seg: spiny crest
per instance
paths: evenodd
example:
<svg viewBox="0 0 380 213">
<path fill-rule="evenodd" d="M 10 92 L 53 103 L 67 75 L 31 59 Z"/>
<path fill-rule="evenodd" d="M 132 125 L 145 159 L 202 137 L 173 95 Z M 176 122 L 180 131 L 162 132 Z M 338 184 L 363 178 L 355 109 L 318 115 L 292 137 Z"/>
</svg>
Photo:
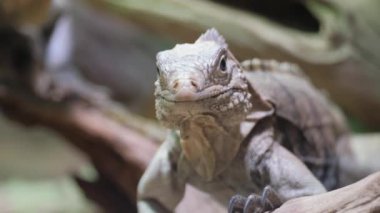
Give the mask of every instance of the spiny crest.
<svg viewBox="0 0 380 213">
<path fill-rule="evenodd" d="M 276 72 L 281 72 L 290 74 L 307 79 L 307 77 L 303 72 L 298 65 L 292 63 L 286 62 L 279 62 L 275 60 L 264 60 L 256 58 L 252 59 L 241 62 L 241 64 L 242 68 L 247 71 L 251 71 Z"/>
<path fill-rule="evenodd" d="M 195 43 L 207 41 L 213 41 L 225 48 L 229 47 L 228 46 L 224 38 L 215 28 L 210 28 L 212 29 L 209 29 L 197 39 Z"/>
</svg>

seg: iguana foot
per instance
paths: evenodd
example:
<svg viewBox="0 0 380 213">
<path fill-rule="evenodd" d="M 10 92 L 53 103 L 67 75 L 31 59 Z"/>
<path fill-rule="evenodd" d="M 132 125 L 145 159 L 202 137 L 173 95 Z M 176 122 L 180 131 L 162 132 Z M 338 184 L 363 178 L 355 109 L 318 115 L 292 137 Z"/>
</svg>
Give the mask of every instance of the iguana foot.
<svg viewBox="0 0 380 213">
<path fill-rule="evenodd" d="M 271 211 L 277 208 L 283 203 L 277 194 L 270 186 L 266 186 L 263 191 L 262 195 L 260 196 L 256 194 L 252 194 L 246 198 L 240 195 L 236 195 L 231 198 L 229 204 L 228 212 L 231 213 L 260 213 L 268 211 Z"/>
</svg>

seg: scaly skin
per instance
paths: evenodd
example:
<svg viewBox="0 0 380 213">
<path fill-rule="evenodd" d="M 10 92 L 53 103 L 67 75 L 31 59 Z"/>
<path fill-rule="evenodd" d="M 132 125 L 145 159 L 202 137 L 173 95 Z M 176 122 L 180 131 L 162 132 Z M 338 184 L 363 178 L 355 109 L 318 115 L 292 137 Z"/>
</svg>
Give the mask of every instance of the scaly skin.
<svg viewBox="0 0 380 213">
<path fill-rule="evenodd" d="M 311 96 L 319 112 L 330 112 L 329 104 L 307 81 L 298 75 L 288 74 L 295 68 L 288 69 L 289 64 L 277 64 L 273 69 L 286 70 L 276 77 L 277 85 L 284 86 L 285 90 L 298 94 L 293 103 L 286 104 L 282 91 L 275 87 L 271 88 L 267 75 L 276 76 L 269 72 L 246 73 L 242 70 L 256 65 L 248 61 L 241 65 L 228 49 L 225 41 L 214 28 L 201 35 L 195 43 L 176 45 L 173 49 L 159 52 L 157 56 L 158 79 L 155 84 L 156 108 L 157 117 L 164 125 L 172 130 L 167 139 L 161 147 L 139 183 L 138 190 L 138 207 L 140 212 L 172 212 L 181 200 L 187 183 L 208 193 L 226 207 L 231 198 L 230 211 L 239 210 L 246 212 L 259 212 L 274 209 L 283 202 L 292 198 L 326 192 L 325 186 L 319 181 L 327 177 L 334 179 L 333 184 L 337 183 L 336 177 L 337 167 L 334 151 L 328 152 L 323 150 L 334 149 L 334 144 L 312 139 L 301 134 L 319 125 L 329 129 L 334 127 L 329 139 L 338 140 L 343 131 L 335 131 L 339 125 L 332 112 L 321 118 L 287 115 L 299 111 L 297 103 L 308 103 Z M 319 151 L 303 152 L 302 148 L 308 146 Z M 286 90 L 287 82 L 303 85 L 299 87 L 291 85 Z M 288 130 L 295 133 L 291 137 L 285 134 Z M 307 141 L 293 141 L 301 138 Z M 312 171 L 303 163 L 307 162 Z M 317 129 L 313 133 L 320 134 Z M 322 167 L 331 169 L 321 170 Z M 281 75 L 285 75 L 284 81 Z M 324 121 L 318 122 L 318 118 Z"/>
</svg>

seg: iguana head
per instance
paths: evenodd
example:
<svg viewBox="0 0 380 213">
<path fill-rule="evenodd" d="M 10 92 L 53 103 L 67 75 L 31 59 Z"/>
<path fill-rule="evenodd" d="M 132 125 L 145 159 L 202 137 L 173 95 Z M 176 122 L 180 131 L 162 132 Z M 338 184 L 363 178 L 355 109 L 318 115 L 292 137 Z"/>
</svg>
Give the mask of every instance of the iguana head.
<svg viewBox="0 0 380 213">
<path fill-rule="evenodd" d="M 228 49 L 227 45 L 223 37 L 214 29 L 210 29 L 199 37 L 194 43 L 178 44 L 173 49 L 162 51 L 157 54 L 157 66 L 158 78 L 155 84 L 156 88 L 155 92 L 156 100 L 156 113 L 159 120 L 168 127 L 173 128 L 178 127 L 185 120 L 198 115 L 210 115 L 218 119 L 228 120 L 232 123 L 242 121 L 251 108 L 250 95 L 247 82 L 241 70 L 239 63 Z"/>
</svg>

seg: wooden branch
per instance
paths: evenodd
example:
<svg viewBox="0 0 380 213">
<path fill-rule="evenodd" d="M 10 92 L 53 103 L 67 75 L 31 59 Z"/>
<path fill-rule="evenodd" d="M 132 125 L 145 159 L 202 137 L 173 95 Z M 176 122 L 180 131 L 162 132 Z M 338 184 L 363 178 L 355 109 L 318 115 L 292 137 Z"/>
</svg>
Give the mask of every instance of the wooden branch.
<svg viewBox="0 0 380 213">
<path fill-rule="evenodd" d="M 298 212 L 361 212 L 380 212 L 380 172 L 377 172 L 353 184 L 347 186 L 327 193 L 306 197 L 297 198 L 289 201 L 284 204 L 278 209 L 273 212 L 275 213 Z"/>
<path fill-rule="evenodd" d="M 56 131 L 77 147 L 88 155 L 96 168 L 100 169 L 107 178 L 113 180 L 132 201 L 136 202 L 136 189 L 138 181 L 153 155 L 157 147 L 158 141 L 154 141 L 151 137 L 146 136 L 120 122 L 114 120 L 101 109 L 82 100 L 78 99 L 58 103 L 40 98 L 19 87 L 15 87 L 7 85 L 0 85 L 0 105 L 4 113 L 12 119 L 25 124 L 36 124 L 48 127 Z"/>
</svg>

